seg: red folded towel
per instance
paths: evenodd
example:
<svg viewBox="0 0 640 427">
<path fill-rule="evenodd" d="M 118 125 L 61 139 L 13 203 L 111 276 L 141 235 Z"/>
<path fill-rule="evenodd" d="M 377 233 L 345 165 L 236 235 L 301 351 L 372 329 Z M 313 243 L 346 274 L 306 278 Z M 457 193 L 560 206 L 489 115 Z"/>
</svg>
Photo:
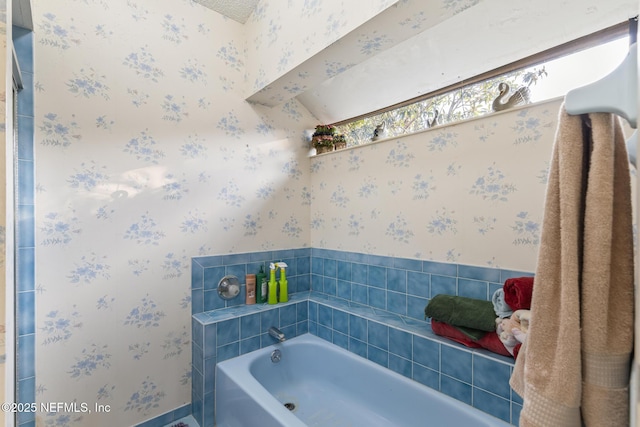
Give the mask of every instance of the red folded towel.
<svg viewBox="0 0 640 427">
<path fill-rule="evenodd" d="M 447 338 L 471 348 L 483 348 L 500 355 L 508 356 L 512 356 L 506 349 L 498 336 L 495 332 L 486 332 L 484 336 L 477 340 L 472 340 L 455 326 L 432 319 L 431 322 L 431 328 L 435 334 Z"/>
<path fill-rule="evenodd" d="M 504 301 L 510 306 L 512 310 L 529 309 L 531 308 L 531 303 L 534 280 L 534 277 L 520 277 L 518 278 L 510 278 L 506 280 L 503 287 L 504 293 Z"/>
</svg>

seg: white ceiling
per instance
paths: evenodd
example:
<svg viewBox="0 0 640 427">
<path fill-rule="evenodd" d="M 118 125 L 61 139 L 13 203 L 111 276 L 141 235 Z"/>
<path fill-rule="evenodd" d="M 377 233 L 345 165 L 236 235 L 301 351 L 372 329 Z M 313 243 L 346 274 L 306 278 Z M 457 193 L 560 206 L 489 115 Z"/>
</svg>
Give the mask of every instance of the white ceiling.
<svg viewBox="0 0 640 427">
<path fill-rule="evenodd" d="M 254 10 L 259 0 L 193 0 L 202 5 L 238 22 L 244 24 Z"/>
</svg>

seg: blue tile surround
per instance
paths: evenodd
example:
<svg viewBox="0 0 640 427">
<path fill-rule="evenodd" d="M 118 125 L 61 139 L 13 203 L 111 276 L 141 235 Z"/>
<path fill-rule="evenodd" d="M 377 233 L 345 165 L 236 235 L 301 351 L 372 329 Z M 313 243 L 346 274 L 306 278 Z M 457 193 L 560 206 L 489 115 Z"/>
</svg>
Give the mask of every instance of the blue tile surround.
<svg viewBox="0 0 640 427">
<path fill-rule="evenodd" d="M 17 27 L 12 27 L 14 47 L 21 71 L 24 88 L 18 94 L 17 119 L 17 146 L 14 154 L 17 158 L 16 167 L 16 210 L 15 214 L 16 228 L 16 252 L 15 256 L 16 268 L 16 330 L 17 345 L 16 352 L 17 380 L 16 397 L 18 403 L 30 403 L 35 402 L 36 383 L 35 378 L 35 261 L 34 191 L 34 101 L 33 40 L 33 32 Z M 35 426 L 35 413 L 18 412 L 16 423 L 20 426 Z"/>
<path fill-rule="evenodd" d="M 223 308 L 244 305 L 245 297 L 244 279 L 246 274 L 258 273 L 260 267 L 264 266 L 264 271 L 268 274 L 269 263 L 279 261 L 286 262 L 288 266 L 287 271 L 288 288 L 290 293 L 302 292 L 310 290 L 310 262 L 311 248 L 290 250 L 272 251 L 214 256 L 196 257 L 192 259 L 192 314 L 215 310 Z M 243 285 L 239 296 L 233 300 L 225 301 L 220 298 L 217 293 L 217 287 L 220 280 L 224 275 L 233 275 L 238 277 Z"/>
<path fill-rule="evenodd" d="M 471 349 L 434 335 L 424 317 L 424 308 L 432 296 L 443 293 L 489 300 L 494 291 L 503 285 L 506 278 L 531 274 L 525 272 L 317 249 L 307 249 L 193 258 L 192 263 L 193 339 L 192 414 L 202 427 L 214 426 L 215 376 L 215 363 L 273 344 L 274 340 L 266 332 L 270 326 L 277 326 L 289 337 L 311 333 L 361 356 L 513 424 L 517 425 L 522 402 L 507 384 L 513 368 L 513 360 L 484 350 Z M 260 263 L 283 260 L 295 267 L 287 274 L 292 292 L 290 301 L 286 304 L 245 306 L 243 297 L 226 304 L 218 298 L 215 289 L 220 278 L 226 274 L 241 276 L 256 271 Z"/>
</svg>

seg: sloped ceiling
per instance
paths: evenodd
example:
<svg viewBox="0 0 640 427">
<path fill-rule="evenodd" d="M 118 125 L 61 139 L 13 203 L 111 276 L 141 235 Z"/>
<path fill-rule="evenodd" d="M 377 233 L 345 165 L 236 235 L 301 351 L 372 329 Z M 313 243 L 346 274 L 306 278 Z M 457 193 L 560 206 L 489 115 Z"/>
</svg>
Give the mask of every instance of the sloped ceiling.
<svg viewBox="0 0 640 427">
<path fill-rule="evenodd" d="M 333 123 L 377 110 L 456 83 L 553 47 L 625 21 L 638 14 L 638 2 L 634 0 L 608 0 L 605 6 L 601 0 L 540 1 L 520 0 L 485 0 L 401 43 L 345 71 L 298 96 L 298 100 L 324 123 Z"/>
<path fill-rule="evenodd" d="M 333 123 L 373 111 L 446 86 L 619 23 L 639 14 L 637 0 L 594 0 L 546 0 L 533 2 L 529 0 L 478 0 L 458 13 L 439 16 L 437 21 L 405 40 L 390 46 L 386 49 L 297 94 L 296 98 L 323 123 Z M 245 22 L 259 0 L 226 1 L 220 0 L 195 0 L 239 22 Z M 406 25 L 406 19 L 399 18 L 397 8 L 388 8 L 362 27 L 373 22 L 380 37 L 394 33 L 399 26 Z M 272 106 L 290 99 L 293 95 L 283 90 L 278 94 L 278 82 L 266 87 L 274 93 L 269 94 Z M 318 55 L 337 54 L 329 49 L 316 54 L 298 67 L 288 71 L 289 76 L 304 71 L 301 67 L 320 62 Z M 350 39 L 348 34 L 330 47 L 335 50 L 338 46 L 348 51 Z M 402 6 L 408 11 L 407 4 L 414 2 L 425 5 L 424 15 L 432 14 L 423 0 L 402 0 Z"/>
</svg>

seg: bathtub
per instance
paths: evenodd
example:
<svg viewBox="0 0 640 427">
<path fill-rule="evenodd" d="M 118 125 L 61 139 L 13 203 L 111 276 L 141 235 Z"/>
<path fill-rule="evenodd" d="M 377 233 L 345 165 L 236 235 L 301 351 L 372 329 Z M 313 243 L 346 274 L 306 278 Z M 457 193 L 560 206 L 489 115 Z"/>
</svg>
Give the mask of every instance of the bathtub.
<svg viewBox="0 0 640 427">
<path fill-rule="evenodd" d="M 306 334 L 217 364 L 216 376 L 215 419 L 218 427 L 260 427 L 353 426 L 381 427 L 444 426 L 505 427 L 509 424 L 348 351 L 310 334 Z M 280 350 L 281 358 L 276 364 L 271 361 L 274 350 Z"/>
</svg>

